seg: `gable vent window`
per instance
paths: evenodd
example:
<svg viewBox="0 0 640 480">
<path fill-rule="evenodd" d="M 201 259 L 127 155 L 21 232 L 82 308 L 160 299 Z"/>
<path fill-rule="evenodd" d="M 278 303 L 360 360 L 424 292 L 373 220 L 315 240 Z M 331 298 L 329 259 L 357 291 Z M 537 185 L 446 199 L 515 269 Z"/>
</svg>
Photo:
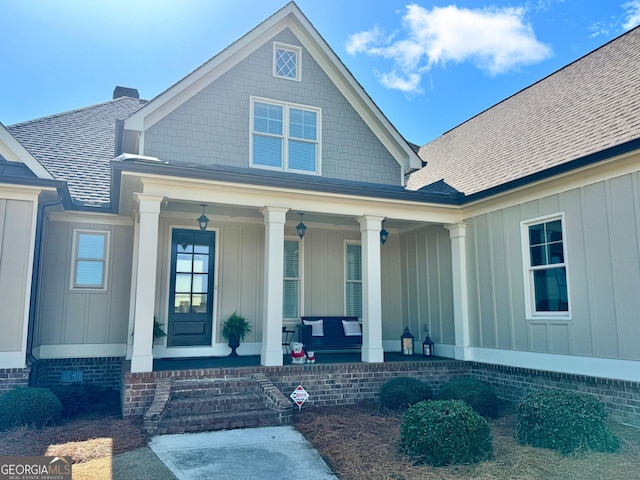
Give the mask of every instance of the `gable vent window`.
<svg viewBox="0 0 640 480">
<path fill-rule="evenodd" d="M 107 231 L 94 231 L 74 230 L 74 265 L 72 270 L 71 289 L 106 289 L 108 249 L 109 245 L 109 237 L 110 233 Z"/>
<path fill-rule="evenodd" d="M 569 317 L 569 296 L 566 253 L 565 248 L 564 219 L 562 214 L 522 223 L 523 245 L 523 254 L 525 266 L 525 279 L 527 314 L 528 318 L 555 317 L 560 319 Z"/>
<path fill-rule="evenodd" d="M 320 174 L 321 128 L 321 110 L 317 108 L 268 100 L 252 98 L 251 103 L 252 110 L 251 165 L 255 167 L 281 170 L 301 173 Z"/>
<path fill-rule="evenodd" d="M 299 47 L 275 43 L 274 44 L 274 76 L 285 79 L 301 81 L 300 68 L 301 48 Z"/>
</svg>

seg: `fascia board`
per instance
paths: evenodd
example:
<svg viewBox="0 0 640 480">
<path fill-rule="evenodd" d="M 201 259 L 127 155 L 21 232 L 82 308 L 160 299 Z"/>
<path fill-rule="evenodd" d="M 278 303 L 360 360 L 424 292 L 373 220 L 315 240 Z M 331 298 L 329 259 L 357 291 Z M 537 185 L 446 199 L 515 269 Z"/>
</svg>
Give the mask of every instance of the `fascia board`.
<svg viewBox="0 0 640 480">
<path fill-rule="evenodd" d="M 0 122 L 0 154 L 7 160 L 13 162 L 22 163 L 28 167 L 37 177 L 43 179 L 54 180 L 53 175 L 26 149 Z"/>
</svg>

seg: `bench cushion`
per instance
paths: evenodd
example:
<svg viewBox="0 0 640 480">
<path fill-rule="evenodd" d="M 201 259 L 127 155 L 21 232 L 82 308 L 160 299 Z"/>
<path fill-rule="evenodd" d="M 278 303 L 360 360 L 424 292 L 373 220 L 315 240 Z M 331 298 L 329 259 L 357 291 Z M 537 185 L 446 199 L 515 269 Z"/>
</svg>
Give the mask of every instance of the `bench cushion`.
<svg viewBox="0 0 640 480">
<path fill-rule="evenodd" d="M 353 317 L 341 316 L 337 317 L 331 316 L 319 316 L 315 317 L 302 317 L 302 324 L 300 327 L 300 340 L 307 351 L 352 348 L 356 349 L 362 347 L 362 337 L 361 328 L 357 317 Z M 314 335 L 313 330 L 314 322 L 322 321 L 322 331 L 323 335 Z M 350 334 L 345 334 L 345 329 Z"/>
</svg>

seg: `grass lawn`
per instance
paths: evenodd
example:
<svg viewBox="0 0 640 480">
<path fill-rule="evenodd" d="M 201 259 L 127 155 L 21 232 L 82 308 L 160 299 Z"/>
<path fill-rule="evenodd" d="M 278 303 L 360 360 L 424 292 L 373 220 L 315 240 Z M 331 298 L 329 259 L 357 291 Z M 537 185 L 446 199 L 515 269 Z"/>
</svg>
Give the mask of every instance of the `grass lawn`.
<svg viewBox="0 0 640 480">
<path fill-rule="evenodd" d="M 611 425 L 622 441 L 620 451 L 612 454 L 586 453 L 564 456 L 552 450 L 540 449 L 519 445 L 514 438 L 515 415 L 507 409 L 498 419 L 490 421 L 495 457 L 492 461 L 471 465 L 443 467 L 415 466 L 404 456 L 398 452 L 398 446 L 401 415 L 382 415 L 374 405 L 365 404 L 352 406 L 324 408 L 307 407 L 295 415 L 295 426 L 312 444 L 341 480 L 383 479 L 392 480 L 437 479 L 589 479 L 629 480 L 638 477 L 640 470 L 640 430 L 620 425 Z M 25 427 L 0 433 L 0 455 L 69 455 L 74 461 L 74 479 L 89 479 L 96 480 L 136 478 L 171 478 L 170 474 L 147 447 L 140 420 L 124 420 L 118 417 L 117 407 L 107 408 L 103 407 L 97 411 L 85 413 L 56 425 L 37 430 Z"/>
</svg>

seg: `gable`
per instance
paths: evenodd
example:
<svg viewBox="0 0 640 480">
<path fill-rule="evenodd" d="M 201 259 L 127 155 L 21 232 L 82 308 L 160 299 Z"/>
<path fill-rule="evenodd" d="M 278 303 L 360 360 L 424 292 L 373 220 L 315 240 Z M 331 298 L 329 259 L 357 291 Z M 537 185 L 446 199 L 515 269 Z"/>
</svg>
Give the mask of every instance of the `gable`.
<svg viewBox="0 0 640 480">
<path fill-rule="evenodd" d="M 144 132 L 144 155 L 153 156 L 172 163 L 231 166 L 249 168 L 251 164 L 251 127 L 252 101 L 276 102 L 314 108 L 320 117 L 321 176 L 328 178 L 397 185 L 402 185 L 402 170 L 396 161 L 293 33 L 287 28 L 255 50 L 247 57 L 198 93 L 179 106 Z M 273 48 L 274 43 L 301 47 L 300 65 L 301 81 L 294 81 L 273 76 Z"/>
<path fill-rule="evenodd" d="M 15 177 L 35 177 L 45 179 L 53 179 L 53 177 L 41 163 L 27 151 L 21 143 L 0 123 L 0 175 Z"/>
<path fill-rule="evenodd" d="M 421 167 L 420 159 L 375 105 L 294 3 L 290 3 L 246 35 L 179 82 L 155 98 L 146 106 L 126 120 L 125 128 L 128 132 L 128 138 L 140 134 L 140 147 L 134 153 L 148 154 L 146 133 L 152 127 L 242 62 L 248 57 L 287 29 L 304 49 L 304 57 L 312 58 L 346 100 L 372 133 L 384 147 L 400 168 L 399 180 L 403 174 Z M 272 57 L 271 52 L 266 58 L 271 61 Z M 350 168 L 342 163 L 342 168 Z M 261 95 L 259 91 L 255 95 Z"/>
</svg>

